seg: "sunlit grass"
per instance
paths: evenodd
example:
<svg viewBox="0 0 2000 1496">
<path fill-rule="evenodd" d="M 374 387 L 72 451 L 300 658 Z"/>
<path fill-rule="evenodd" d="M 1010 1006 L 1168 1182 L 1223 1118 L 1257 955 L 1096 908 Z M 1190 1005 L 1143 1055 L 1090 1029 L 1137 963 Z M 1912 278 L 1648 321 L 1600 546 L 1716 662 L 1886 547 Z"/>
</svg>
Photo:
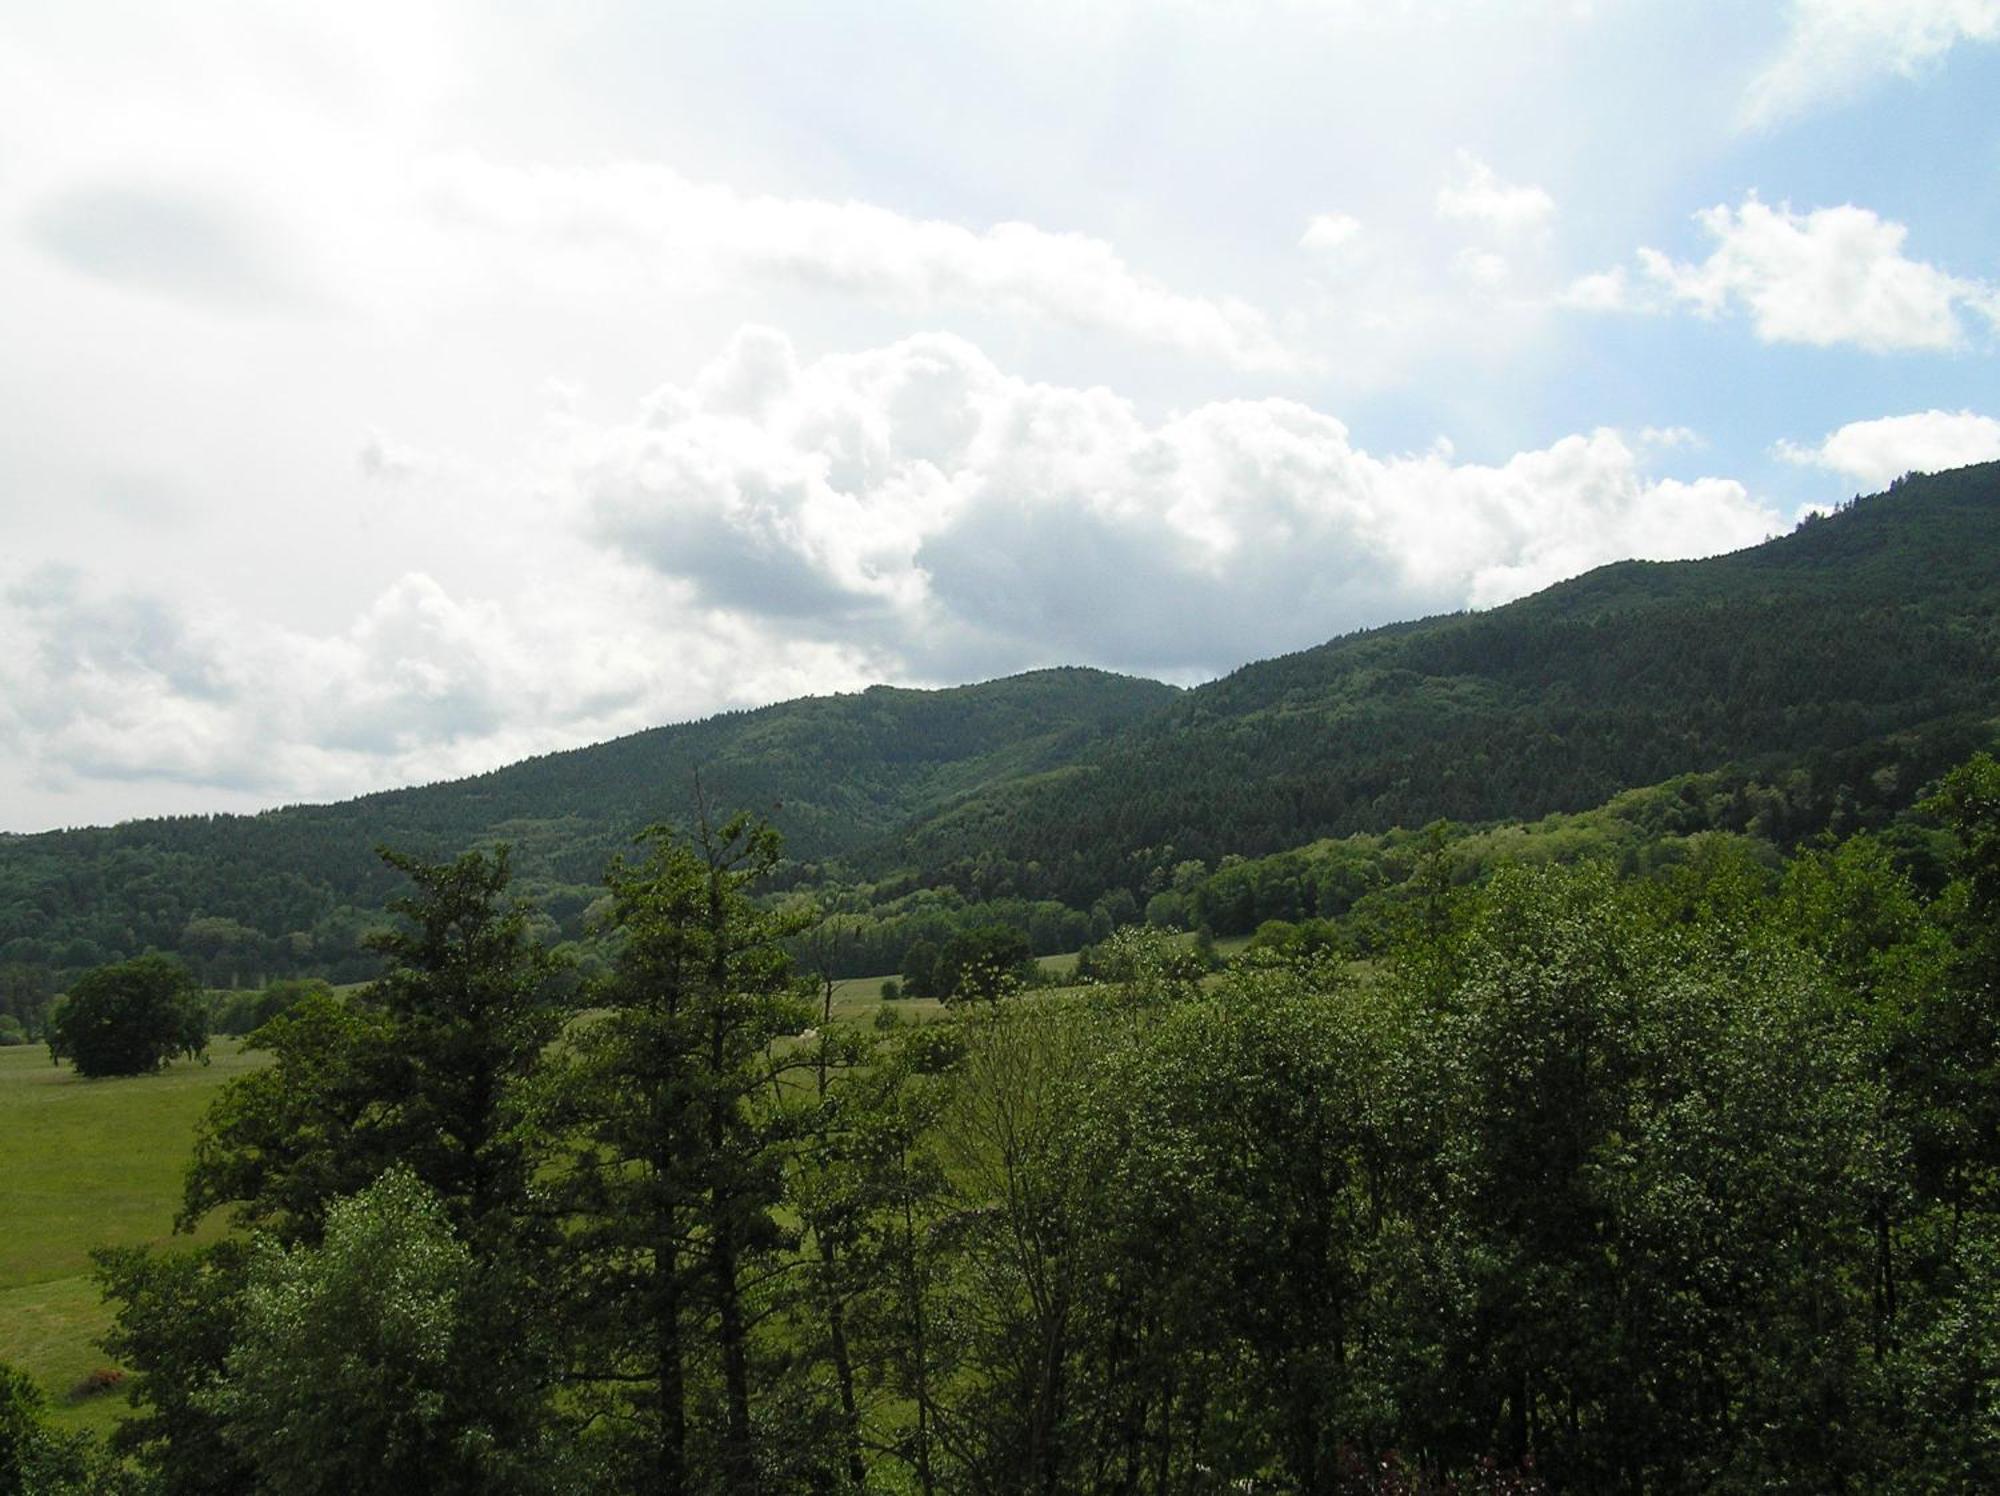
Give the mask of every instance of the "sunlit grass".
<svg viewBox="0 0 2000 1496">
<path fill-rule="evenodd" d="M 83 1080 L 68 1066 L 52 1067 L 42 1045 L 0 1049 L 0 1276 L 0 1358 L 36 1377 L 63 1426 L 104 1429 L 121 1414 L 125 1400 L 115 1392 L 76 1402 L 70 1395 L 80 1379 L 110 1360 L 95 1344 L 111 1318 L 89 1276 L 91 1247 L 167 1241 L 198 1120 L 226 1080 L 268 1061 L 262 1053 L 244 1054 L 237 1040 L 223 1039 L 212 1045 L 210 1065 L 178 1062 L 155 1076 Z M 214 1220 L 195 1239 L 210 1239 L 224 1228 Z"/>
</svg>

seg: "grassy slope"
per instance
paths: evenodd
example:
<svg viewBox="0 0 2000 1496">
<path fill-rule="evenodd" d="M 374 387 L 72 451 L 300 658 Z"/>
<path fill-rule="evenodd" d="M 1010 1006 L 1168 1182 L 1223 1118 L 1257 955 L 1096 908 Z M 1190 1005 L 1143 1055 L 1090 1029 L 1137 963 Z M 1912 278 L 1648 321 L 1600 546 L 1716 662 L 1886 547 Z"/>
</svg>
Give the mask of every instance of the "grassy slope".
<svg viewBox="0 0 2000 1496">
<path fill-rule="evenodd" d="M 110 1320 L 88 1275 L 91 1247 L 166 1241 L 198 1119 L 225 1081 L 265 1061 L 261 1054 L 244 1054 L 234 1040 L 219 1040 L 208 1066 L 178 1063 L 157 1076 L 95 1081 L 79 1079 L 69 1067 L 53 1068 L 41 1045 L 0 1049 L 0 1139 L 4 1139 L 4 1167 L 0 1167 L 0 1359 L 26 1370 L 42 1384 L 61 1424 L 102 1429 L 121 1415 L 124 1400 L 115 1394 L 76 1403 L 68 1393 L 85 1374 L 109 1360 L 94 1344 Z"/>
</svg>

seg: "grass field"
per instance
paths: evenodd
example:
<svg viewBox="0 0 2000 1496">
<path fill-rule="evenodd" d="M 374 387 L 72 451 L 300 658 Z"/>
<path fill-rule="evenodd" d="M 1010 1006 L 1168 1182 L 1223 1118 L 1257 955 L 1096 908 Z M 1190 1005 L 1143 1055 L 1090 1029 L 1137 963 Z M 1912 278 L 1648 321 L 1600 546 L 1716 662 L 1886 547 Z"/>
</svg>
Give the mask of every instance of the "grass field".
<svg viewBox="0 0 2000 1496">
<path fill-rule="evenodd" d="M 67 1066 L 55 1069 L 42 1045 L 0 1048 L 0 1359 L 33 1375 L 47 1392 L 54 1417 L 65 1426 L 104 1429 L 125 1411 L 117 1393 L 76 1401 L 70 1393 L 87 1373 L 110 1360 L 94 1343 L 110 1322 L 89 1275 L 88 1251 L 95 1246 L 167 1241 L 198 1119 L 227 1079 L 265 1061 L 262 1054 L 243 1054 L 236 1040 L 216 1040 L 207 1066 L 179 1061 L 158 1075 L 109 1080 L 82 1080 Z"/>
</svg>

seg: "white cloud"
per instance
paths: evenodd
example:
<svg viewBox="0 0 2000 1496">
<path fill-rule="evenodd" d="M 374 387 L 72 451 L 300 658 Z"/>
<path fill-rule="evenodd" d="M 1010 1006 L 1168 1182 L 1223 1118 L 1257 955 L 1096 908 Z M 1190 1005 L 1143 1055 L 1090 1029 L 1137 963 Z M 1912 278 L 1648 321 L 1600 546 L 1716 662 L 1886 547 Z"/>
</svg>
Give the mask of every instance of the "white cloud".
<svg viewBox="0 0 2000 1496">
<path fill-rule="evenodd" d="M 1874 491 L 1910 471 L 1932 472 L 2000 459 L 2000 421 L 1968 410 L 1950 412 L 1933 409 L 1918 413 L 1853 422 L 1843 425 L 1814 446 L 1780 442 L 1776 452 L 1787 461 L 1842 473 Z"/>
<path fill-rule="evenodd" d="M 1849 96 L 1858 88 L 1886 75 L 1912 77 L 1962 41 L 1987 42 L 2000 38 L 2000 0 L 1793 0 L 1783 50 L 1752 82 L 1742 109 L 1746 125 L 1768 126 L 1825 101 Z"/>
<path fill-rule="evenodd" d="M 337 628 L 277 627 L 219 603 L 198 608 L 61 570 L 30 573 L 0 597 L 0 755 L 16 766 L 13 823 L 76 799 L 148 809 L 322 798 L 463 774 L 665 721 L 878 680 L 950 682 L 1048 663 L 1089 663 L 1193 678 L 1371 623 L 1505 600 L 1613 558 L 1694 556 L 1755 542 L 1778 523 L 1735 481 L 1655 479 L 1645 472 L 1644 445 L 1598 430 L 1490 465 L 1456 462 L 1446 441 L 1417 456 L 1370 455 L 1334 417 L 1286 400 L 1217 401 L 1156 421 L 1110 390 L 1034 383 L 1006 374 L 966 341 L 933 333 L 854 355 L 802 361 L 779 333 L 749 328 L 684 387 L 665 387 L 616 425 L 565 414 L 524 484 L 553 508 L 517 587 L 450 590 L 424 571 L 403 575 Z M 441 456 L 411 480 L 427 508 L 453 469 Z"/>
<path fill-rule="evenodd" d="M 1736 208 L 1718 204 L 1695 215 L 1715 244 L 1705 260 L 1683 263 L 1652 247 L 1638 250 L 1644 287 L 1634 287 L 1621 268 L 1575 281 L 1561 299 L 1571 307 L 1592 310 L 1654 310 L 1684 305 L 1705 318 L 1747 314 L 1760 341 L 1825 346 L 1850 344 L 1875 352 L 1954 349 L 1966 343 L 1965 313 L 2000 326 L 2000 291 L 1904 254 L 1907 227 L 1852 204 L 1798 213 L 1787 204 L 1767 205 L 1752 195 Z"/>
<path fill-rule="evenodd" d="M 399 577 L 342 629 L 320 635 L 259 625 L 223 608 L 196 613 L 150 593 L 95 584 L 70 571 L 44 568 L 0 594 L 0 748 L 20 769 L 4 813 L 18 823 L 29 803 L 59 803 L 79 785 L 139 790 L 135 804 L 155 813 L 196 790 L 192 803 L 214 805 L 218 793 L 245 805 L 336 797 L 484 771 L 538 752 L 600 740 L 655 723 L 826 689 L 855 688 L 877 673 L 852 650 L 763 634 L 751 626 L 674 606 L 672 591 L 620 568 L 601 566 L 570 577 L 565 589 L 501 601 L 453 596 L 422 572 Z"/>
<path fill-rule="evenodd" d="M 1558 304 L 1572 309 L 1599 312 L 1621 311 L 1632 309 L 1632 293 L 1624 267 L 1620 266 L 1604 272 L 1585 275 L 1574 280 L 1557 298 Z"/>
<path fill-rule="evenodd" d="M 1006 221 L 978 233 L 956 223 L 911 217 L 866 203 L 746 195 L 724 186 L 694 182 L 661 165 L 633 163 L 578 168 L 501 166 L 460 154 L 430 164 L 426 195 L 436 217 L 453 228 L 486 230 L 542 253 L 590 250 L 667 267 L 697 266 L 755 274 L 920 310 L 954 306 L 1032 317 L 1173 348 L 1245 369 L 1297 371 L 1310 363 L 1281 342 L 1263 313 L 1239 299 L 1185 295 L 1130 267 L 1111 244 L 1098 238 Z"/>
<path fill-rule="evenodd" d="M 1314 214 L 1298 242 L 1301 248 L 1325 256 L 1337 255 L 1355 242 L 1362 230 L 1361 222 L 1350 215 L 1337 213 Z"/>
<path fill-rule="evenodd" d="M 365 476 L 378 481 L 394 483 L 406 480 L 420 472 L 426 462 L 423 455 L 412 447 L 394 441 L 379 430 L 371 430 L 364 439 L 359 452 L 359 465 Z"/>
<path fill-rule="evenodd" d="M 1700 434 L 1692 428 L 1681 426 L 1653 427 L 1649 426 L 1641 429 L 1638 435 L 1639 444 L 1644 447 L 1659 449 L 1698 449 L 1706 445 Z"/>
<path fill-rule="evenodd" d="M 1501 236 L 1529 235 L 1546 229 L 1557 206 L 1549 193 L 1539 186 L 1510 184 L 1502 180 L 1487 163 L 1468 151 L 1457 152 L 1455 175 L 1436 192 L 1435 209 L 1441 218 L 1472 223 Z"/>
<path fill-rule="evenodd" d="M 1774 516 L 1731 480 L 1650 480 L 1634 447 L 1612 431 L 1574 436 L 1495 466 L 1452 463 L 1447 446 L 1422 456 L 1378 458 L 1355 446 L 1340 421 L 1291 401 L 1213 402 L 1153 424 L 1111 391 L 1029 383 L 1003 373 L 966 342 L 937 335 L 800 366 L 776 333 L 747 333 L 689 390 L 663 390 L 636 421 L 580 437 L 577 484 L 591 532 L 621 553 L 692 587 L 707 605 L 807 627 L 902 658 L 913 675 L 946 676 L 1062 660 L 1195 675 L 1390 618 L 1502 601 L 1614 557 L 1687 557 L 1754 543 L 1777 526 Z"/>
</svg>

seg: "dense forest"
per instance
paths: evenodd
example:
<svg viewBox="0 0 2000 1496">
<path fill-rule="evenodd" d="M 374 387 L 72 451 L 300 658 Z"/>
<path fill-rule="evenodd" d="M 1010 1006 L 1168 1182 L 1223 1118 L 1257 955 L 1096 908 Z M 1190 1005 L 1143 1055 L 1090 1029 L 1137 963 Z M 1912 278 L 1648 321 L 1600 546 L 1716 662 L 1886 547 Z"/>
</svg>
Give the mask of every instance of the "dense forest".
<svg viewBox="0 0 2000 1496">
<path fill-rule="evenodd" d="M 1748 838 L 1706 832 L 1651 870 L 1509 862 L 1468 884 L 1442 836 L 1419 837 L 1374 960 L 1358 964 L 1314 942 L 1262 940 L 1219 978 L 1180 940 L 1140 928 L 1114 935 L 1082 988 L 961 1000 L 930 1021 L 834 1022 L 831 989 L 786 953 L 808 913 L 751 897 L 779 863 L 776 834 L 744 818 L 690 837 L 658 829 L 606 879 L 615 952 L 586 982 L 538 942 L 503 855 L 401 861 L 380 983 L 350 1000 L 310 990 L 255 1037 L 274 1063 L 230 1084 L 207 1117 L 187 1178 L 183 1225 L 225 1212 L 239 1230 L 213 1247 L 98 1255 L 135 1411 L 106 1450 L 47 1431 L 24 1395 L 0 1421 L 43 1492 L 962 1492 L 1972 1492 L 2000 1481 L 2000 764 L 1981 754 L 1933 785 L 1896 842 L 1862 831 L 1772 864 Z M 1931 888 L 1901 866 L 1919 840 L 1937 855 Z"/>
<path fill-rule="evenodd" d="M 2000 463 L 1911 478 L 1761 546 L 1710 561 L 1611 565 L 1503 608 L 1374 630 L 1246 668 L 1194 691 L 1072 668 L 932 693 L 882 688 L 668 727 L 457 782 L 245 817 L 194 817 L 0 839 L 0 1011 L 27 1025 L 69 978 L 99 962 L 155 950 L 181 955 L 209 986 L 249 986 L 286 974 L 361 981 L 380 969 L 365 940 L 394 884 L 373 851 L 384 843 L 432 857 L 507 842 L 546 939 L 584 940 L 602 895 L 597 875 L 637 824 L 687 820 L 697 787 L 715 804 L 757 806 L 787 838 L 788 859 L 771 881 L 850 918 L 844 971 L 894 971 L 908 945 L 999 922 L 1021 931 L 1038 951 L 1075 949 L 1238 859 L 1447 820 L 1465 828 L 1593 811 L 1637 787 L 1706 782 L 1677 830 L 1728 829 L 1788 850 L 1815 834 L 1889 826 L 1945 768 L 1996 742 L 2000 678 Z M 1172 896 L 1157 910 L 1163 924 L 1182 920 Z"/>
<path fill-rule="evenodd" d="M 1092 740 L 1156 709 L 1177 693 L 1170 686 L 1092 671 L 1062 668 L 944 692 L 877 687 L 853 696 L 805 700 L 640 734 L 589 749 L 549 755 L 469 780 L 251 816 L 194 816 L 27 836 L 0 836 L 0 967 L 24 985 L 38 969 L 41 981 L 150 949 L 179 953 L 214 986 L 253 985 L 268 975 L 309 974 L 345 981 L 371 977 L 378 967 L 364 939 L 396 881 L 375 853 L 385 843 L 432 857 L 504 840 L 551 931 L 580 934 L 606 860 L 625 846 L 634 827 L 687 815 L 698 791 L 718 803 L 757 806 L 783 827 L 797 856 L 842 854 L 988 778 L 1025 775 L 1074 758 Z"/>
<path fill-rule="evenodd" d="M 1757 548 L 1704 562 L 1615 564 L 1493 611 L 1376 630 L 1244 669 L 1183 697 L 1064 772 L 996 785 L 917 824 L 879 858 L 963 888 L 1084 902 L 1178 860 L 1273 852 L 1319 837 L 1423 825 L 1438 818 L 1478 823 L 1587 809 L 1628 788 L 1733 766 L 1766 776 L 1806 768 L 1813 801 L 1772 831 L 1782 837 L 1822 829 L 1842 791 L 1877 813 L 1907 805 L 1916 788 L 1975 747 L 1991 744 L 2000 691 L 2000 463 L 1905 481 Z"/>
</svg>

